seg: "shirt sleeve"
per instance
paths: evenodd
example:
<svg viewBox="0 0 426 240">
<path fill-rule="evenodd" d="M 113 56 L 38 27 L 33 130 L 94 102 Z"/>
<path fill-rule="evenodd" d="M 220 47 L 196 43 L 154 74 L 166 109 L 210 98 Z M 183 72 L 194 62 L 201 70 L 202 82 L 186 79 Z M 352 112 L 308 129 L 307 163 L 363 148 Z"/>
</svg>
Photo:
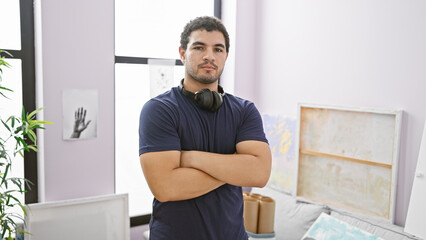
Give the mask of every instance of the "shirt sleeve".
<svg viewBox="0 0 426 240">
<path fill-rule="evenodd" d="M 268 141 L 265 136 L 262 119 L 260 114 L 253 102 L 248 102 L 243 112 L 243 118 L 241 126 L 239 128 L 237 135 L 236 143 L 249 140 L 253 140 L 262 141 L 268 143 Z"/>
<path fill-rule="evenodd" d="M 152 99 L 146 103 L 142 109 L 140 116 L 139 131 L 139 155 L 148 152 L 152 152 L 172 150 L 181 150 L 180 140 L 176 128 L 177 124 L 176 123 L 177 119 L 172 109 L 162 102 L 154 99 Z"/>
</svg>

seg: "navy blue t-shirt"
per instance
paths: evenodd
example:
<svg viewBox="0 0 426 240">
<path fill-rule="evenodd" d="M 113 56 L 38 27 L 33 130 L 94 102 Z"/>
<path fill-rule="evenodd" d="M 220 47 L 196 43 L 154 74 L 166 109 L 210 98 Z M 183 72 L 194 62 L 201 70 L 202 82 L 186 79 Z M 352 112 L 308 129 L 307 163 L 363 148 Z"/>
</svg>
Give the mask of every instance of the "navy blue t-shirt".
<svg viewBox="0 0 426 240">
<path fill-rule="evenodd" d="M 177 86 L 170 90 L 152 99 L 145 104 L 140 115 L 139 140 L 139 154 L 150 152 L 173 150 L 194 150 L 224 154 L 232 154 L 236 152 L 236 144 L 242 141 L 255 140 L 267 142 L 263 129 L 261 116 L 252 102 L 237 97 L 230 94 L 225 94 L 223 105 L 215 112 L 206 111 L 196 106 L 194 101 L 188 98 L 181 93 Z M 181 201 L 160 202 L 154 198 L 152 215 L 150 223 L 150 240 L 172 239 L 195 240 L 202 239 L 238 240 L 247 239 L 243 221 L 243 200 L 241 187 L 226 184 L 197 198 Z"/>
</svg>

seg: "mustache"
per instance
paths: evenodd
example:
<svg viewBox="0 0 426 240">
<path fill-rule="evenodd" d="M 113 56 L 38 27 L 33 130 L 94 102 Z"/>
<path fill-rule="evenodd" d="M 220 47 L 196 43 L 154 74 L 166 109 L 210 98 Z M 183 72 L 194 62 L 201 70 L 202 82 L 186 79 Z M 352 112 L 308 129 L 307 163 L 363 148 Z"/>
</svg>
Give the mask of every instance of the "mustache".
<svg viewBox="0 0 426 240">
<path fill-rule="evenodd" d="M 206 65 L 208 65 L 213 66 L 216 70 L 218 67 L 218 66 L 212 62 L 206 61 L 203 63 L 198 65 L 198 67 L 202 67 Z"/>
</svg>

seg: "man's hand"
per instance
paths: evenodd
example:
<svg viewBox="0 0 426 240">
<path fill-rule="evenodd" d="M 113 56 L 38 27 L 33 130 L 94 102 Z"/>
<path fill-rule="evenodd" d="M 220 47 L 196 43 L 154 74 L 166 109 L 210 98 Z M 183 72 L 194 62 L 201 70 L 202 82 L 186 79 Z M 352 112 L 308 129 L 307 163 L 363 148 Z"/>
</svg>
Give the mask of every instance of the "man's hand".
<svg viewBox="0 0 426 240">
<path fill-rule="evenodd" d="M 71 134 L 71 138 L 79 138 L 82 131 L 83 131 L 87 128 L 91 121 L 90 119 L 87 123 L 85 123 L 86 111 L 81 107 L 80 109 L 79 107 L 75 113 L 75 121 L 72 136 Z"/>
</svg>

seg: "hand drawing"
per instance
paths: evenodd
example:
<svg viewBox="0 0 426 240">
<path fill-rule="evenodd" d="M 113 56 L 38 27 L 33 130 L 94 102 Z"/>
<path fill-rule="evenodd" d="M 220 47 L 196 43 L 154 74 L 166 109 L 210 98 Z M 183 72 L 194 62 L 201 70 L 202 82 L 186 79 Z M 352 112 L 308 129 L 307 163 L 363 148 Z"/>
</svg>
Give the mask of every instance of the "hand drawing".
<svg viewBox="0 0 426 240">
<path fill-rule="evenodd" d="M 87 123 L 85 123 L 86 111 L 83 107 L 79 108 L 78 108 L 75 113 L 75 121 L 72 136 L 71 134 L 71 138 L 79 138 L 81 133 L 82 132 L 87 128 L 91 121 L 90 119 Z"/>
</svg>

